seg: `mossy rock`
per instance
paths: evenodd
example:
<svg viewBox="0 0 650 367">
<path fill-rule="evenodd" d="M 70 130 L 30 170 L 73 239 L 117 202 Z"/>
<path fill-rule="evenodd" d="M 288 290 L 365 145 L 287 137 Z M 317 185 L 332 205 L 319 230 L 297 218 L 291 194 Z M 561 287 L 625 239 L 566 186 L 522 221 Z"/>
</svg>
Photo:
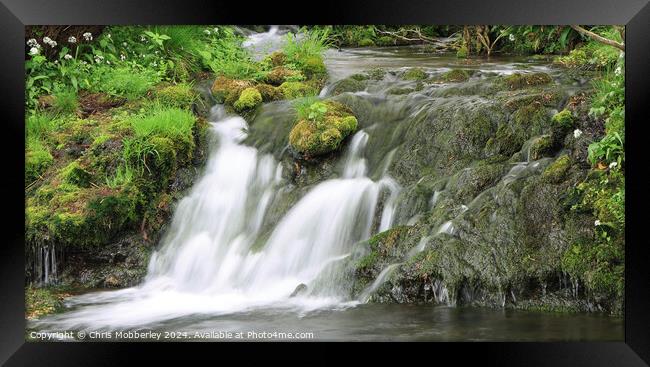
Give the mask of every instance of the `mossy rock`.
<svg viewBox="0 0 650 367">
<path fill-rule="evenodd" d="M 252 81 L 231 79 L 220 75 L 214 82 L 211 88 L 212 95 L 218 103 L 227 103 L 232 104 L 238 100 L 240 93 L 244 90 L 253 86 Z"/>
<path fill-rule="evenodd" d="M 543 135 L 533 141 L 530 147 L 529 154 L 531 160 L 536 160 L 549 156 L 553 153 L 553 143 L 550 135 Z"/>
<path fill-rule="evenodd" d="M 571 166 L 571 160 L 569 156 L 565 154 L 556 159 L 556 160 L 543 171 L 542 177 L 549 182 L 554 183 L 559 183 L 563 180 L 565 175 Z"/>
<path fill-rule="evenodd" d="M 322 56 L 310 56 L 301 62 L 300 68 L 304 75 L 309 78 L 320 77 L 327 75 L 327 70 L 324 62 Z"/>
<path fill-rule="evenodd" d="M 262 102 L 262 97 L 259 91 L 254 87 L 250 87 L 243 90 L 240 95 L 237 101 L 233 105 L 236 110 L 240 112 L 246 110 L 252 109 Z"/>
<path fill-rule="evenodd" d="M 175 85 L 168 85 L 155 90 L 153 93 L 155 98 L 163 104 L 167 106 L 172 106 L 182 108 L 189 108 L 198 98 L 198 94 L 189 84 L 177 84 Z"/>
<path fill-rule="evenodd" d="M 505 77 L 503 81 L 508 88 L 508 89 L 513 90 L 530 87 L 548 84 L 552 82 L 552 78 L 548 74 L 541 72 L 537 72 L 535 73 L 515 73 Z"/>
<path fill-rule="evenodd" d="M 344 93 L 348 93 L 348 92 L 352 93 L 364 90 L 366 86 L 365 80 L 355 76 L 353 76 L 348 78 L 340 80 L 332 87 L 331 92 L 332 95 L 338 95 Z"/>
<path fill-rule="evenodd" d="M 265 79 L 266 83 L 274 86 L 278 86 L 287 81 L 299 81 L 305 78 L 300 71 L 293 70 L 283 66 L 275 66 L 270 72 L 266 74 Z"/>
<path fill-rule="evenodd" d="M 301 119 L 292 129 L 289 135 L 289 142 L 293 149 L 307 157 L 311 157 L 325 154 L 333 151 L 339 148 L 343 140 L 357 129 L 358 123 L 356 118 L 346 106 L 334 101 L 328 101 L 324 103 L 328 109 L 323 116 L 315 120 Z"/>
<path fill-rule="evenodd" d="M 440 80 L 446 82 L 464 82 L 470 79 L 471 74 L 468 70 L 462 69 L 454 69 L 447 72 L 446 72 L 440 76 Z"/>
<path fill-rule="evenodd" d="M 382 68 L 374 68 L 364 72 L 368 75 L 369 79 L 376 80 L 382 80 L 387 72 Z"/>
<path fill-rule="evenodd" d="M 565 129 L 569 129 L 573 127 L 574 123 L 574 118 L 572 114 L 569 110 L 566 109 L 559 112 L 552 117 L 552 120 L 553 124 L 561 128 Z"/>
<path fill-rule="evenodd" d="M 296 81 L 294 82 L 291 81 L 283 83 L 278 87 L 284 98 L 289 99 L 293 99 L 316 95 L 319 92 L 309 84 L 305 82 L 300 82 Z"/>
<path fill-rule="evenodd" d="M 259 84 L 254 87 L 259 91 L 259 92 L 264 102 L 268 102 L 280 100 L 284 98 L 282 91 L 277 87 L 267 84 Z"/>
<path fill-rule="evenodd" d="M 502 155 L 509 156 L 520 150 L 521 146 L 526 140 L 526 133 L 521 127 L 515 126 L 505 123 L 504 123 L 499 126 L 495 135 L 486 142 L 485 149 L 487 155 L 490 156 Z"/>
<path fill-rule="evenodd" d="M 402 79 L 407 80 L 423 80 L 427 78 L 427 74 L 423 69 L 419 68 L 412 68 L 408 70 L 402 75 Z"/>
<path fill-rule="evenodd" d="M 287 60 L 286 54 L 284 52 L 280 51 L 275 51 L 269 55 L 266 56 L 264 60 L 274 67 L 281 66 L 285 64 Z"/>
</svg>

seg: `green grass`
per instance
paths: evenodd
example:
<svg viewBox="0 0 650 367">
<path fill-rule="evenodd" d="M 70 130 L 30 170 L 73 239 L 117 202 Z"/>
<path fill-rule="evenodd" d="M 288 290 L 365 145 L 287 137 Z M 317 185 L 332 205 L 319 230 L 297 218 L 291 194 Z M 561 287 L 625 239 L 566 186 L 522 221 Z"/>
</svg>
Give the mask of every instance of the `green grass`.
<svg viewBox="0 0 650 367">
<path fill-rule="evenodd" d="M 105 181 L 108 187 L 114 189 L 119 187 L 123 187 L 132 182 L 135 177 L 135 171 L 127 164 L 118 167 L 115 173 L 112 177 L 107 177 Z"/>
<path fill-rule="evenodd" d="M 157 73 L 149 69 L 134 69 L 124 66 L 120 66 L 115 68 L 111 68 L 107 67 L 99 68 L 94 72 L 98 74 L 96 78 L 98 81 L 92 85 L 93 91 L 106 93 L 110 95 L 124 97 L 132 100 L 144 96 L 154 85 L 161 80 Z"/>
<path fill-rule="evenodd" d="M 55 117 L 49 114 L 40 112 L 31 115 L 27 117 L 26 123 L 26 127 L 25 131 L 27 137 L 32 138 L 37 138 L 46 137 L 57 125 Z"/>
<path fill-rule="evenodd" d="M 130 119 L 131 125 L 137 137 L 143 137 L 155 134 L 171 138 L 175 140 L 179 138 L 184 139 L 190 138 L 192 133 L 192 127 L 194 126 L 195 118 L 193 114 L 187 110 L 176 107 L 164 107 L 163 105 L 154 103 L 148 108 L 151 108 L 142 115 L 136 116 Z"/>
<path fill-rule="evenodd" d="M 76 112 L 79 105 L 78 97 L 76 92 L 72 89 L 67 89 L 54 94 L 53 108 L 57 113 L 66 114 L 70 114 Z"/>
<path fill-rule="evenodd" d="M 315 96 L 306 97 L 297 99 L 293 103 L 293 108 L 296 112 L 297 120 L 302 120 L 309 119 L 310 107 L 315 103 L 320 100 Z"/>
</svg>

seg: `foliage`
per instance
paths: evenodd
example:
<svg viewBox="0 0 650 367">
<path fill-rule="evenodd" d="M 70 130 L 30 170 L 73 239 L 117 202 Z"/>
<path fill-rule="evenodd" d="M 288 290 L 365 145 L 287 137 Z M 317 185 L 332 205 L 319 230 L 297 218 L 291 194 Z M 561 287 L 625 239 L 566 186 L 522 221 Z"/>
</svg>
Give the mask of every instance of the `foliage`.
<svg viewBox="0 0 650 367">
<path fill-rule="evenodd" d="M 338 149 L 344 138 L 345 138 L 357 129 L 357 121 L 348 108 L 338 102 L 330 101 L 325 102 L 315 102 L 307 107 L 300 107 L 299 115 L 307 116 L 307 119 L 300 119 L 292 129 L 289 136 L 289 141 L 292 147 L 298 152 L 308 157 L 325 154 Z"/>
</svg>

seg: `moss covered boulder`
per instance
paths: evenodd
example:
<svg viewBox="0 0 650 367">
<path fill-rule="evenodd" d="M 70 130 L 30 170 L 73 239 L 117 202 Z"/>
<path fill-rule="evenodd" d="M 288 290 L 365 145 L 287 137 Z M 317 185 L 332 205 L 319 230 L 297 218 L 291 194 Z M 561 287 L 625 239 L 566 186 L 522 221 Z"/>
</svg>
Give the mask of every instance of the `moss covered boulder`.
<svg viewBox="0 0 650 367">
<path fill-rule="evenodd" d="M 504 84 L 509 88 L 507 89 L 513 90 L 530 87 L 548 84 L 552 82 L 552 78 L 548 74 L 541 72 L 534 73 L 515 73 L 504 78 L 503 80 Z"/>
<path fill-rule="evenodd" d="M 289 141 L 292 148 L 299 153 L 307 157 L 317 156 L 331 152 L 339 148 L 343 140 L 357 129 L 358 122 L 356 118 L 347 107 L 337 102 L 332 101 L 328 101 L 324 103 L 326 110 L 321 116 L 310 119 L 300 119 L 292 129 L 289 136 Z"/>
<path fill-rule="evenodd" d="M 304 82 L 296 81 L 288 81 L 281 84 L 278 88 L 286 100 L 287 99 L 292 99 L 315 95 L 319 92 L 313 86 L 308 83 Z"/>
<path fill-rule="evenodd" d="M 412 80 L 416 81 L 419 80 L 423 80 L 427 78 L 427 74 L 423 69 L 419 68 L 412 68 L 408 70 L 401 76 L 405 80 Z"/>
<path fill-rule="evenodd" d="M 252 109 L 262 102 L 262 97 L 260 93 L 255 87 L 250 87 L 243 90 L 240 95 L 238 99 L 234 104 L 235 109 L 240 112 L 246 110 Z"/>
<path fill-rule="evenodd" d="M 266 83 L 270 84 L 274 86 L 278 86 L 287 81 L 299 81 L 305 78 L 300 71 L 290 69 L 286 67 L 282 66 L 276 66 L 270 71 L 266 74 L 265 79 Z"/>
<path fill-rule="evenodd" d="M 218 103 L 226 103 L 230 102 L 233 103 L 238 100 L 240 93 L 244 90 L 253 86 L 252 81 L 231 79 L 223 76 L 219 76 L 214 82 L 211 88 L 212 95 Z"/>
</svg>

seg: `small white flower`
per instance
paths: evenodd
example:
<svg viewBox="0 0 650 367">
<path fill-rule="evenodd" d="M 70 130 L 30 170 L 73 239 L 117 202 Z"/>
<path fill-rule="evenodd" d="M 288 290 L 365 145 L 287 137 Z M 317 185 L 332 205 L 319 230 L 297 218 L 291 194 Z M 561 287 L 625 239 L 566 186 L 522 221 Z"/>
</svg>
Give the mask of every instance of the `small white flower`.
<svg viewBox="0 0 650 367">
<path fill-rule="evenodd" d="M 574 138 L 577 139 L 584 133 L 579 129 L 575 129 L 573 133 Z"/>
<path fill-rule="evenodd" d="M 620 75 L 622 74 L 622 70 L 620 66 L 616 68 L 615 71 L 615 75 L 619 76 Z"/>
<path fill-rule="evenodd" d="M 51 48 L 52 46 L 52 48 L 56 46 L 57 46 L 57 42 L 52 40 L 49 44 Z"/>
<path fill-rule="evenodd" d="M 216 27 L 212 29 L 214 30 L 213 31 L 216 33 L 218 33 L 218 28 Z"/>
<path fill-rule="evenodd" d="M 36 47 L 32 47 L 29 52 L 29 55 L 34 56 L 39 54 L 39 49 Z"/>
<path fill-rule="evenodd" d="M 26 44 L 30 47 L 38 47 L 39 45 L 36 39 L 32 38 L 28 40 Z"/>
<path fill-rule="evenodd" d="M 107 59 L 106 64 L 109 64 L 110 66 L 110 60 L 109 62 Z"/>
<path fill-rule="evenodd" d="M 156 50 L 154 53 L 157 55 L 158 53 L 159 55 L 159 51 Z"/>
<path fill-rule="evenodd" d="M 123 42 L 122 45 L 125 47 L 127 47 L 127 42 Z"/>
<path fill-rule="evenodd" d="M 207 29 L 203 31 L 205 32 L 203 33 L 207 33 L 205 34 L 209 35 L 211 34 L 211 31 L 208 29 Z"/>
<path fill-rule="evenodd" d="M 83 65 L 87 65 L 87 62 L 85 61 L 81 61 L 81 62 Z"/>
<path fill-rule="evenodd" d="M 509 40 L 511 41 L 515 41 L 515 37 L 514 34 L 510 34 L 509 36 Z"/>
<path fill-rule="evenodd" d="M 143 34 L 140 39 L 142 43 L 143 42 L 147 42 L 147 39 Z"/>
<path fill-rule="evenodd" d="M 110 38 L 111 38 L 111 34 L 107 34 L 107 37 Z"/>
<path fill-rule="evenodd" d="M 594 226 L 600 226 L 601 224 L 600 220 L 596 220 L 594 223 Z"/>
<path fill-rule="evenodd" d="M 103 61 L 104 57 L 100 55 L 96 55 L 94 58 L 95 62 L 97 63 L 101 63 Z"/>
<path fill-rule="evenodd" d="M 127 57 L 123 54 L 121 54 L 120 57 L 121 61 L 124 61 L 126 58 Z"/>
<path fill-rule="evenodd" d="M 71 60 L 73 58 L 72 55 L 68 54 L 67 53 L 64 57 L 64 59 L 69 60 Z"/>
<path fill-rule="evenodd" d="M 44 43 L 49 44 L 52 40 L 48 37 L 44 37 L 43 40 Z"/>
<path fill-rule="evenodd" d="M 611 169 L 615 168 L 618 164 L 615 160 L 613 163 L 612 161 L 609 165 L 610 170 Z"/>
<path fill-rule="evenodd" d="M 92 41 L 93 39 L 93 37 L 91 33 L 90 32 L 86 32 L 82 35 L 86 41 Z"/>
<path fill-rule="evenodd" d="M 72 36 L 71 35 L 68 39 L 68 42 L 71 43 L 76 43 L 77 41 L 76 37 Z"/>
</svg>

